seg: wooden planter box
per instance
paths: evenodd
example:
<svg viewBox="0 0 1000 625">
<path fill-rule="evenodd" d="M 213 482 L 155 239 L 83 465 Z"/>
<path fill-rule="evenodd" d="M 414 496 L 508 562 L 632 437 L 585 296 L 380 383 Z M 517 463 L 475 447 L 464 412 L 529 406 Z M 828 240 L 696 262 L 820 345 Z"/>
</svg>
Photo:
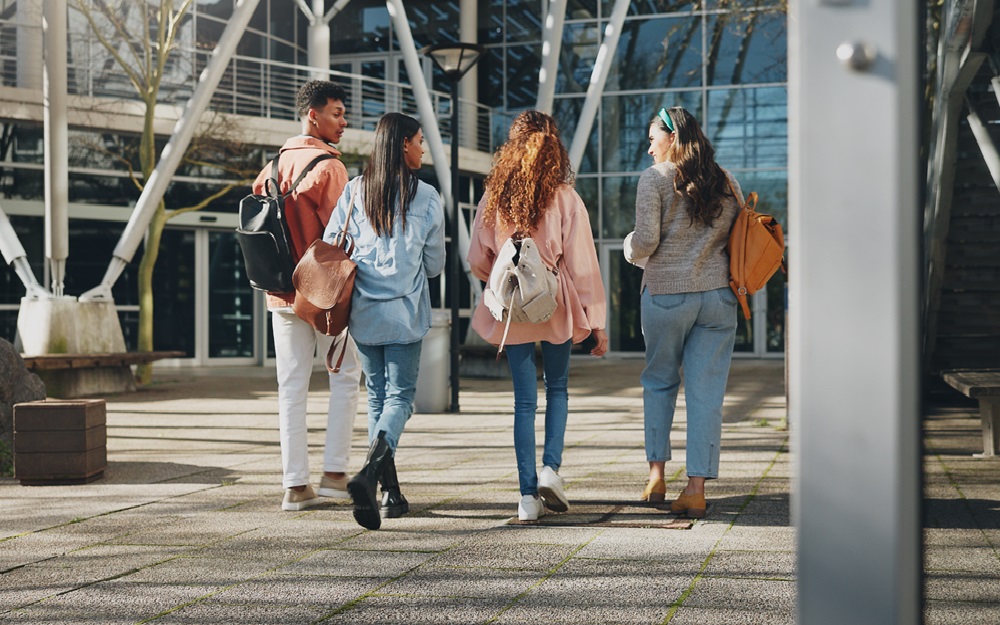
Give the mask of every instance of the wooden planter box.
<svg viewBox="0 0 1000 625">
<path fill-rule="evenodd" d="M 107 466 L 106 434 L 106 405 L 103 399 L 86 400 L 48 400 L 22 403 L 14 405 L 14 476 L 23 485 L 83 484 L 101 478 Z"/>
</svg>

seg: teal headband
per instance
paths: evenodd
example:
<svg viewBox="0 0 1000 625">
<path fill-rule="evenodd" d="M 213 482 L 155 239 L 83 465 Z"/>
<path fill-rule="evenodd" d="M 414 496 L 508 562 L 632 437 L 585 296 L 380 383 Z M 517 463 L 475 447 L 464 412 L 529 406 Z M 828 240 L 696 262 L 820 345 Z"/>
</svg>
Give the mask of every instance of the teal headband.
<svg viewBox="0 0 1000 625">
<path fill-rule="evenodd" d="M 673 123 L 670 117 L 667 112 L 666 107 L 660 109 L 657 115 L 665 124 L 668 128 L 669 132 L 674 133 L 675 131 Z"/>
</svg>

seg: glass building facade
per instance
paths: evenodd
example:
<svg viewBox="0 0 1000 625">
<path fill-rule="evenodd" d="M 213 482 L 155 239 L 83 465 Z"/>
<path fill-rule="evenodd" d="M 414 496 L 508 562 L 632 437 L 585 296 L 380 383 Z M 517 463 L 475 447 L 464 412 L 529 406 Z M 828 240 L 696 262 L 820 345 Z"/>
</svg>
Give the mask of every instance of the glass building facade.
<svg viewBox="0 0 1000 625">
<path fill-rule="evenodd" d="M 642 352 L 643 345 L 639 323 L 639 270 L 623 261 L 622 240 L 634 223 L 635 187 L 640 173 L 652 163 L 646 151 L 648 121 L 661 106 L 683 105 L 701 121 L 722 166 L 733 171 L 745 189 L 760 194 L 759 208 L 786 223 L 787 156 L 786 8 L 784 0 L 636 0 L 630 4 L 577 179 L 577 188 L 588 207 L 609 299 L 609 334 L 614 352 Z M 180 349 L 198 362 L 258 362 L 268 357 L 268 325 L 260 296 L 248 288 L 231 222 L 246 183 L 277 148 L 245 136 L 235 145 L 207 140 L 198 148 L 214 158 L 193 159 L 178 171 L 166 199 L 168 208 L 189 206 L 216 192 L 222 193 L 208 207 L 168 226 L 156 272 L 156 349 Z M 471 75 L 487 114 L 491 146 L 503 142 L 510 119 L 536 104 L 546 2 L 539 0 L 405 1 L 415 47 L 459 40 L 458 24 L 464 11 L 476 12 L 476 38 L 487 50 Z M 70 254 L 65 292 L 76 295 L 98 284 L 139 191 L 129 174 L 138 168 L 137 133 L 82 125 L 70 126 Z M 294 0 L 262 0 L 211 103 L 214 110 L 252 117 L 294 120 L 294 89 L 310 76 L 306 67 L 308 21 Z M 41 120 L 0 113 L 0 206 L 8 213 L 40 281 L 44 271 L 44 146 Z M 384 1 L 352 0 L 331 22 L 330 69 L 395 84 L 409 84 L 399 40 Z M 568 0 L 553 110 L 568 145 L 573 137 L 614 2 L 610 0 Z M 233 11 L 234 0 L 195 0 L 160 95 L 162 103 L 177 104 L 190 97 L 198 77 Z M 70 14 L 70 94 L 103 99 L 136 99 L 133 90 L 71 9 Z M 780 272 L 754 302 L 754 319 L 741 322 L 737 352 L 759 356 L 784 353 L 785 276 Z M 19 45 L 41 33 L 18 20 L 18 7 L 39 0 L 0 0 L 0 89 L 23 87 L 25 58 L 18 56 Z M 10 268 L 0 271 L 0 336 L 13 340 L 19 300 L 25 290 Z M 134 261 L 113 288 L 128 343 L 133 348 L 137 309 Z M 359 116 L 355 127 L 368 128 L 394 100 L 366 94 L 351 104 Z M 464 172 L 458 195 L 469 214 L 481 191 L 484 172 Z M 420 59 L 431 88 L 447 95 L 448 83 L 428 59 Z M 350 170 L 357 171 L 365 155 L 345 155 Z M 436 185 L 433 169 L 425 167 L 425 179 Z"/>
</svg>

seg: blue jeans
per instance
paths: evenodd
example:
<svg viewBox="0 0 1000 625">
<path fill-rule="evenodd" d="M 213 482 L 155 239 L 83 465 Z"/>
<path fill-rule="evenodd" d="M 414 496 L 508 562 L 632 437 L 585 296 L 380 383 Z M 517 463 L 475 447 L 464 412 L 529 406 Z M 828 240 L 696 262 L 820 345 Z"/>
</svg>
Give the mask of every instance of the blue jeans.
<svg viewBox="0 0 1000 625">
<path fill-rule="evenodd" d="M 422 340 L 411 343 L 403 344 L 369 345 L 357 344 L 368 395 L 368 430 L 369 442 L 373 441 L 381 430 L 386 432 L 385 438 L 391 449 L 395 451 L 405 425 L 412 413 L 421 351 Z"/>
<path fill-rule="evenodd" d="M 520 495 L 537 495 L 535 423 L 538 389 L 537 385 L 534 343 L 505 346 L 514 388 L 514 443 L 519 479 Z M 568 377 L 572 344 L 571 340 L 560 345 L 541 341 L 546 398 L 543 466 L 548 466 L 557 471 L 561 463 L 568 412 Z"/>
<path fill-rule="evenodd" d="M 718 478 L 722 422 L 722 408 L 735 340 L 737 299 L 729 287 L 708 291 L 676 294 L 652 295 L 644 288 L 641 298 L 641 323 L 646 345 L 646 366 L 640 378 L 643 388 L 646 456 L 648 461 L 666 461 L 671 459 L 670 436 L 683 365 L 687 418 L 686 474 L 690 477 Z"/>
</svg>

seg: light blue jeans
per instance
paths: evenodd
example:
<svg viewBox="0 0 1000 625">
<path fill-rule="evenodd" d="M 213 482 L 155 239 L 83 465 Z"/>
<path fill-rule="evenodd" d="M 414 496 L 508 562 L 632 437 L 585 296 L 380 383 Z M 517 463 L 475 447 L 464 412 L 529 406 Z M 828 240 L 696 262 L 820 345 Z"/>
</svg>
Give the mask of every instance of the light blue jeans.
<svg viewBox="0 0 1000 625">
<path fill-rule="evenodd" d="M 535 420 L 538 393 L 535 358 L 535 343 L 505 346 L 513 383 L 514 395 L 514 443 L 519 479 L 520 495 L 537 495 Z M 568 414 L 568 377 L 572 344 L 571 340 L 560 345 L 541 341 L 546 398 L 545 419 L 545 436 L 543 452 L 543 465 L 558 471 L 561 461 Z"/>
<path fill-rule="evenodd" d="M 368 395 L 368 430 L 369 442 L 374 441 L 379 431 L 386 431 L 385 438 L 391 449 L 395 451 L 406 423 L 412 413 L 421 352 L 422 340 L 411 343 L 403 344 L 369 345 L 357 344 Z"/>
<path fill-rule="evenodd" d="M 686 468 L 688 477 L 718 478 L 722 422 L 722 408 L 735 340 L 737 299 L 729 287 L 709 291 L 674 294 L 652 295 L 644 288 L 641 298 L 641 323 L 646 345 L 646 366 L 640 378 L 643 387 L 646 455 L 649 462 L 671 460 L 670 435 L 683 368 L 687 418 Z"/>
</svg>

